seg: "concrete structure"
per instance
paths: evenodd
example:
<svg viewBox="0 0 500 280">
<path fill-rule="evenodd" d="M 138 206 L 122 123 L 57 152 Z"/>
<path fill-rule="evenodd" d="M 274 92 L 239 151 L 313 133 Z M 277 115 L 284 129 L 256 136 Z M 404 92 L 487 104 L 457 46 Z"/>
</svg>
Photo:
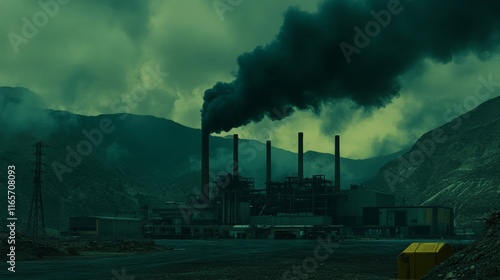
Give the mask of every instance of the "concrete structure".
<svg viewBox="0 0 500 280">
<path fill-rule="evenodd" d="M 79 216 L 77 217 L 69 217 L 68 229 L 70 234 L 81 236 L 84 236 L 100 238 L 121 238 L 125 237 L 130 238 L 137 238 L 142 237 L 142 220 L 133 218 L 114 217 L 92 216 Z"/>
</svg>

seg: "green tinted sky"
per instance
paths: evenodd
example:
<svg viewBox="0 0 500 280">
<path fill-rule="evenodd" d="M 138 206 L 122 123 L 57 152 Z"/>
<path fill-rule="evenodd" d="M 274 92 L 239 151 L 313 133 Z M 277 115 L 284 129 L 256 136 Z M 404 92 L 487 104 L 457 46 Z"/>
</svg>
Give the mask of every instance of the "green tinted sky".
<svg viewBox="0 0 500 280">
<path fill-rule="evenodd" d="M 271 42 L 280 29 L 284 12 L 290 5 L 297 5 L 303 9 L 314 12 L 319 1 L 305 0 L 273 0 L 220 1 L 237 4 L 220 16 L 211 0 L 122 1 L 72 0 L 65 4 L 49 5 L 47 11 L 36 1 L 0 0 L 0 32 L 3 36 L 0 42 L 0 85 L 26 87 L 41 95 L 48 107 L 88 115 L 116 112 L 112 104 L 151 79 L 147 69 L 158 69 L 169 74 L 157 88 L 148 91 L 144 99 L 129 108 L 128 112 L 168 118 L 187 126 L 199 128 L 203 93 L 218 81 L 231 81 L 237 68 L 236 59 L 240 54 Z M 492 75 L 494 81 L 500 81 L 498 74 L 500 58 L 497 54 L 481 61 L 474 55 L 464 54 L 446 64 L 425 60 L 401 77 L 402 89 L 399 96 L 383 108 L 367 111 L 353 107 L 349 101 L 333 101 L 325 104 L 320 113 L 302 111 L 283 121 L 273 123 L 268 119 L 233 130 L 226 134 L 239 133 L 243 138 L 267 139 L 270 131 L 273 145 L 295 151 L 297 131 L 305 132 L 305 149 L 333 152 L 333 134 L 342 134 L 343 156 L 361 158 L 394 152 L 416 141 L 421 134 L 445 122 L 447 113 L 459 104 L 471 109 L 475 104 L 473 97 L 481 77 Z M 18 35 L 23 38 L 22 43 L 12 43 L 13 37 Z M 495 90 L 487 98 L 499 95 L 500 90 Z M 34 24 L 35 30 L 25 26 Z M 57 3 L 46 0 L 41 3 Z M 43 13 L 52 13 L 44 18 Z"/>
</svg>

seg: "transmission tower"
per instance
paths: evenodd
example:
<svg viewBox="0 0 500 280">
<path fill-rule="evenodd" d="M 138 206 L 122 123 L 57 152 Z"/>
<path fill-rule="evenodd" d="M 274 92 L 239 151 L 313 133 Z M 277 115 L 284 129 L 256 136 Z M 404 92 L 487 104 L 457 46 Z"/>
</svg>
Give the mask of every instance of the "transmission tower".
<svg viewBox="0 0 500 280">
<path fill-rule="evenodd" d="M 34 185 L 32 199 L 29 216 L 28 223 L 28 234 L 34 237 L 46 237 L 45 225 L 44 220 L 44 215 L 42 195 L 41 187 L 42 181 L 41 177 L 42 169 L 42 142 L 38 142 L 32 146 L 36 147 L 35 158 L 34 181 Z"/>
</svg>

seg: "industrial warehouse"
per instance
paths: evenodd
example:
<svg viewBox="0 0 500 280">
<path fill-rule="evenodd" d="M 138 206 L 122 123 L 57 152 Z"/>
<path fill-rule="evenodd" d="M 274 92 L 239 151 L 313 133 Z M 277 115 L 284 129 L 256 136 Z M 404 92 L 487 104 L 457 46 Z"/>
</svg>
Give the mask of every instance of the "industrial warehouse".
<svg viewBox="0 0 500 280">
<path fill-rule="evenodd" d="M 297 172 L 281 181 L 273 180 L 272 169 L 271 141 L 266 141 L 266 184 L 261 188 L 256 187 L 254 179 L 242 176 L 238 171 L 238 134 L 233 134 L 233 172 L 219 177 L 210 183 L 209 176 L 209 133 L 202 133 L 201 195 L 189 198 L 187 203 L 170 201 L 162 205 L 144 205 L 134 217 L 70 217 L 69 234 L 81 236 L 104 238 L 234 238 L 278 239 L 315 238 L 321 235 L 332 234 L 340 238 L 359 236 L 379 238 L 402 237 L 441 237 L 454 235 L 454 216 L 452 208 L 437 206 L 423 206 L 395 205 L 395 195 L 368 189 L 361 185 L 351 185 L 349 189 L 340 189 L 340 137 L 335 135 L 335 161 L 334 180 L 328 180 L 327 175 L 319 174 L 304 178 L 303 163 L 303 132 L 298 132 L 298 151 Z"/>
</svg>

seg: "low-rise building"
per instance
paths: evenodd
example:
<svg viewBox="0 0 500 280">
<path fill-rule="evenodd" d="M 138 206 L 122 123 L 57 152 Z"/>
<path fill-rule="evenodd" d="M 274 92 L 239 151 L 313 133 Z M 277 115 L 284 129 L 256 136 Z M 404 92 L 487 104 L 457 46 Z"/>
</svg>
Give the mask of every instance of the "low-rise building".
<svg viewBox="0 0 500 280">
<path fill-rule="evenodd" d="M 114 217 L 94 216 L 79 216 L 75 217 L 69 217 L 68 229 L 70 234 L 74 235 L 101 238 L 138 238 L 142 236 L 142 221 L 135 218 Z"/>
</svg>

